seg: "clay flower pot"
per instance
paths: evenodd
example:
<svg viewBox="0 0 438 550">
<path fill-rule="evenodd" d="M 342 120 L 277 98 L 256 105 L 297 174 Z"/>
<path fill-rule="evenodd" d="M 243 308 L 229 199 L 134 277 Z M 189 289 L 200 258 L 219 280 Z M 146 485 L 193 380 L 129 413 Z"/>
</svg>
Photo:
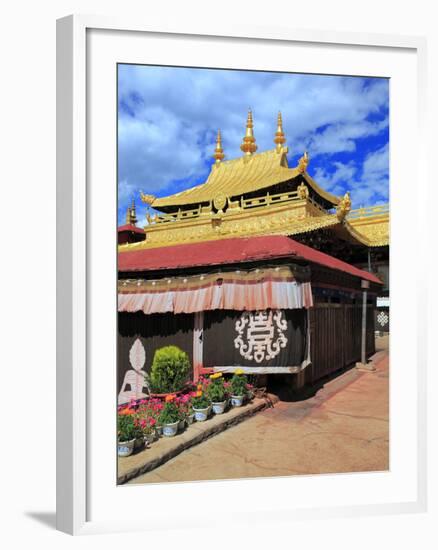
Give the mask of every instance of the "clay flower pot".
<svg viewBox="0 0 438 550">
<path fill-rule="evenodd" d="M 172 395 L 173 395 L 177 396 L 183 394 L 185 390 L 184 388 L 176 391 L 164 393 L 156 393 L 150 392 L 150 397 L 152 398 L 156 398 L 165 399 L 167 396 Z"/>
</svg>

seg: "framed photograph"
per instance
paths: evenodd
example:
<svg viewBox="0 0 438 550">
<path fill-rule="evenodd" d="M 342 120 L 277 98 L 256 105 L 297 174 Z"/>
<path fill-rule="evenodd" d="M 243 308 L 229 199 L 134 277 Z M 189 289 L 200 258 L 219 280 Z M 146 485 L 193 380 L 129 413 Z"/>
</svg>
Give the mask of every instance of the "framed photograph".
<svg viewBox="0 0 438 550">
<path fill-rule="evenodd" d="M 137 22 L 71 15 L 58 21 L 57 44 L 58 147 L 57 152 L 58 285 L 57 304 L 57 528 L 70 534 L 205 525 L 215 509 L 233 517 L 266 520 L 421 511 L 426 507 L 425 429 L 426 335 L 418 313 L 427 296 L 421 272 L 423 224 L 420 207 L 425 185 L 423 148 L 425 43 L 417 38 L 269 29 L 154 29 Z"/>
</svg>

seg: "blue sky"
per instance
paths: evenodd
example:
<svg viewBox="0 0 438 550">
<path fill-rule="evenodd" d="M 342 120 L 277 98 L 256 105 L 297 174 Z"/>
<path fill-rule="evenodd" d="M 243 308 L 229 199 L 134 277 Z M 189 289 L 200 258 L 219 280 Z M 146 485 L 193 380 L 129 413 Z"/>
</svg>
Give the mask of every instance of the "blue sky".
<svg viewBox="0 0 438 550">
<path fill-rule="evenodd" d="M 139 190 L 159 196 L 167 195 L 205 181 L 209 174 L 217 129 L 221 129 L 226 160 L 241 156 L 240 146 L 244 133 L 248 107 L 253 111 L 254 131 L 259 151 L 272 149 L 278 110 L 282 112 L 284 129 L 289 149 L 289 165 L 294 167 L 305 149 L 310 153 L 308 172 L 324 188 L 338 195 L 350 191 L 354 207 L 387 202 L 389 193 L 389 81 L 385 79 L 316 75 L 133 65 L 118 65 L 118 151 L 119 223 L 124 223 L 127 205 L 135 197 L 140 225 L 144 225 L 145 207 L 139 200 Z"/>
</svg>

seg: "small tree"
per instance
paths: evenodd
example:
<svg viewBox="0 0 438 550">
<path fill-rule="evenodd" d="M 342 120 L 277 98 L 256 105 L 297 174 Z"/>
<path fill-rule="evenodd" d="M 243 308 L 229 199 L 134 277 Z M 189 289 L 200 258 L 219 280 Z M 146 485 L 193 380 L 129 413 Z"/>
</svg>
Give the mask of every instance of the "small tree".
<svg viewBox="0 0 438 550">
<path fill-rule="evenodd" d="M 190 362 L 187 353 L 176 346 L 166 346 L 156 350 L 153 359 L 150 377 L 150 385 L 153 392 L 158 393 L 166 393 L 181 390 L 187 381 L 190 368 Z"/>
</svg>

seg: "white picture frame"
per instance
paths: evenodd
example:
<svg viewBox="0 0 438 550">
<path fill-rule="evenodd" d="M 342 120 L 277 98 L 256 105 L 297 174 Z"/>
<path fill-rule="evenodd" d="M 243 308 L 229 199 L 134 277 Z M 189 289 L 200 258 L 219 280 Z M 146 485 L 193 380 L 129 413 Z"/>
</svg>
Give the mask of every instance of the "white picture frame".
<svg viewBox="0 0 438 550">
<path fill-rule="evenodd" d="M 296 44 L 306 47 L 311 46 L 345 48 L 365 48 L 374 55 L 390 51 L 415 57 L 415 96 L 418 102 L 410 107 L 415 114 L 409 122 L 416 127 L 414 135 L 418 141 L 416 157 L 410 159 L 416 192 L 423 192 L 426 180 L 424 150 L 426 40 L 415 37 L 342 33 L 281 28 L 180 28 L 171 25 L 154 28 L 141 21 L 89 16 L 70 16 L 57 21 L 57 367 L 57 526 L 59 530 L 72 534 L 161 528 L 158 518 L 135 517 L 131 519 L 110 515 L 96 519 L 90 514 L 93 453 L 90 438 L 89 413 L 93 410 L 97 387 L 92 384 L 93 359 L 95 350 L 91 350 L 93 320 L 90 312 L 94 275 L 91 271 L 90 250 L 94 250 L 90 240 L 97 209 L 89 163 L 90 145 L 88 137 L 90 79 L 90 31 L 113 34 L 135 33 L 136 37 L 150 35 L 184 42 L 196 37 L 207 42 L 219 39 L 224 43 L 237 41 L 247 48 L 255 42 L 270 46 Z M 306 503 L 301 507 L 282 501 L 276 508 L 266 509 L 248 504 L 244 513 L 258 521 L 290 518 L 315 518 L 353 515 L 424 511 L 426 507 L 426 334 L 416 320 L 415 331 L 417 338 L 410 340 L 409 357 L 415 357 L 416 370 L 413 384 L 417 400 L 412 429 L 416 444 L 409 470 L 415 480 L 406 492 L 411 496 L 399 500 L 395 497 L 372 503 L 351 498 L 351 503 L 328 506 L 324 502 Z M 419 272 L 415 292 L 410 295 L 409 311 L 414 315 L 426 304 L 425 274 Z M 413 199 L 411 203 L 413 224 L 419 243 L 425 242 L 425 223 L 420 214 L 418 202 Z M 151 488 L 156 496 L 162 491 L 167 495 L 178 493 L 178 486 L 170 485 Z M 396 240 L 390 260 L 396 270 L 402 250 Z M 391 223 L 391 231 L 402 231 L 400 218 L 395 210 Z M 413 252 L 415 262 L 421 262 L 425 256 L 421 244 Z M 403 143 L 395 140 L 393 156 L 403 155 Z M 309 478 L 301 478 L 298 483 L 303 491 L 314 482 Z M 397 393 L 391 393 L 391 415 L 396 412 Z M 401 209 L 408 199 L 403 181 L 400 203 Z M 196 483 L 196 491 L 208 491 L 208 483 Z M 391 306 L 396 314 L 401 309 L 391 296 Z M 110 255 L 115 232 L 108 237 Z M 260 482 L 245 480 L 247 488 Z M 171 59 L 174 52 L 168 48 L 166 58 Z M 330 476 L 324 476 L 323 483 L 331 484 Z M 391 288 L 397 288 L 397 282 L 391 278 Z M 279 491 L 281 487 L 273 482 L 272 489 Z M 398 315 L 394 315 L 394 327 L 399 322 Z M 371 473 L 366 483 L 374 484 Z M 204 522 L 201 515 L 193 524 Z M 404 328 L 400 323 L 401 341 Z M 382 482 L 376 477 L 376 488 Z M 391 428 L 391 437 L 398 435 Z M 105 288 L 111 288 L 111 278 Z M 332 72 L 328 61 L 327 72 Z"/>
</svg>

